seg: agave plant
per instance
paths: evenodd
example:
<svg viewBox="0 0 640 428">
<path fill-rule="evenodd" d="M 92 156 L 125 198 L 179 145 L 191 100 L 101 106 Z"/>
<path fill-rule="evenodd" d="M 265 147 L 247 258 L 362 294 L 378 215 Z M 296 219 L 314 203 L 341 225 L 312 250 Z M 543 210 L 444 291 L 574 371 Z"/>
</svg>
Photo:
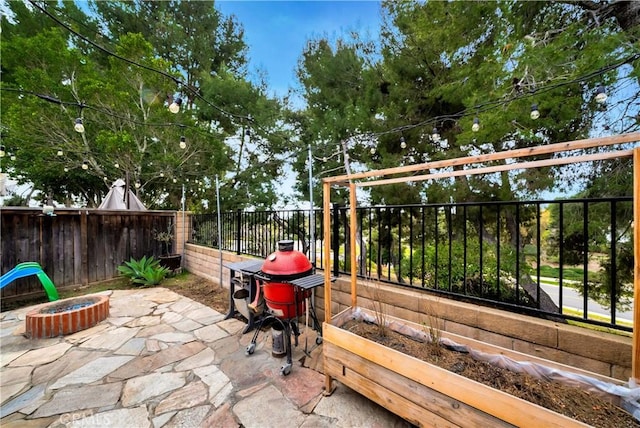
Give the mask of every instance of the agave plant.
<svg viewBox="0 0 640 428">
<path fill-rule="evenodd" d="M 140 284 L 143 286 L 150 286 L 159 284 L 171 270 L 161 266 L 158 260 L 153 257 L 149 257 L 143 256 L 140 260 L 130 259 L 130 261 L 125 261 L 122 265 L 118 266 L 118 271 L 124 276 L 128 277 L 133 283 Z"/>
</svg>

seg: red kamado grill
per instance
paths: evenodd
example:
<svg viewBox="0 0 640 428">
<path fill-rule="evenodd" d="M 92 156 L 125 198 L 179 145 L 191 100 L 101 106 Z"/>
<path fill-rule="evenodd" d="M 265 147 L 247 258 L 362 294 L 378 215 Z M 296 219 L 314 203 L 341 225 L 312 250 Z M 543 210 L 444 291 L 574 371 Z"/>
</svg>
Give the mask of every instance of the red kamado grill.
<svg viewBox="0 0 640 428">
<path fill-rule="evenodd" d="M 293 241 L 287 240 L 278 242 L 278 250 L 267 257 L 261 268 L 262 275 L 265 279 L 264 288 L 264 298 L 269 311 L 275 316 L 282 319 L 289 319 L 294 318 L 305 312 L 305 298 L 310 296 L 310 291 L 300 292 L 289 282 L 312 274 L 313 266 L 303 253 L 293 250 Z"/>
<path fill-rule="evenodd" d="M 259 283 L 254 305 L 260 301 L 261 288 L 269 316 L 263 318 L 259 323 L 262 324 L 268 320 L 277 323 L 282 327 L 285 343 L 287 362 L 281 369 L 283 375 L 289 374 L 292 366 L 291 337 L 292 332 L 295 337 L 295 345 L 298 345 L 299 330 L 297 324 L 299 317 L 305 313 L 306 306 L 305 302 L 307 298 L 311 296 L 312 289 L 324 283 L 322 275 L 314 275 L 314 267 L 304 254 L 293 249 L 295 243 L 291 240 L 283 240 L 278 242 L 278 249 L 267 257 L 263 264 L 260 272 L 255 275 Z M 320 325 L 312 305 L 309 305 L 309 313 L 314 324 L 314 329 L 319 333 L 316 339 L 316 344 L 320 344 L 322 340 Z M 245 351 L 247 355 L 253 354 L 260 329 L 260 325 L 254 333 L 253 339 Z"/>
</svg>

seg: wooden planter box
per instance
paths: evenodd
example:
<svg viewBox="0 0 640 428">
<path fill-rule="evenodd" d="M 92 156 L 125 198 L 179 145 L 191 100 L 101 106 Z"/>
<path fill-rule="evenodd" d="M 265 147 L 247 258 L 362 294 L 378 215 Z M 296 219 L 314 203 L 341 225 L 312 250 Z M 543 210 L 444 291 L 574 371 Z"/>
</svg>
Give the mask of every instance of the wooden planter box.
<svg viewBox="0 0 640 428">
<path fill-rule="evenodd" d="M 340 328 L 351 316 L 353 307 L 332 318 L 331 324 L 324 323 L 323 330 L 324 343 L 323 348 L 325 374 L 358 392 L 417 426 L 483 426 L 500 427 L 523 426 L 548 427 L 582 427 L 589 426 L 558 413 L 500 391 L 384 346 Z M 442 331 L 442 336 L 484 352 L 505 355 L 515 360 L 535 362 L 619 384 L 619 381 L 599 375 L 448 333 Z M 387 318 L 420 330 L 419 325 L 388 316 Z"/>
</svg>

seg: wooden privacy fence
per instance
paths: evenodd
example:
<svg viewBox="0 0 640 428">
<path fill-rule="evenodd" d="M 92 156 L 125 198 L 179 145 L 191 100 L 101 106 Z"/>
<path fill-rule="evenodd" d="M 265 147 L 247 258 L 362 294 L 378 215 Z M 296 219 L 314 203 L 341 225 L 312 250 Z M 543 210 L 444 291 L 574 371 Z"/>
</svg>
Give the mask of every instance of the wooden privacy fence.
<svg viewBox="0 0 640 428">
<path fill-rule="evenodd" d="M 136 211 L 58 208 L 52 216 L 43 214 L 41 209 L 17 207 L 4 208 L 0 208 L 0 274 L 4 274 L 22 262 L 30 261 L 39 263 L 58 289 L 92 283 L 117 277 L 117 268 L 123 261 L 144 256 L 161 255 L 162 250 L 161 243 L 154 238 L 155 231 L 166 231 L 170 224 L 175 224 L 176 211 Z M 42 293 L 42 286 L 35 277 L 18 279 L 2 289 L 2 299 L 12 299 Z"/>
</svg>

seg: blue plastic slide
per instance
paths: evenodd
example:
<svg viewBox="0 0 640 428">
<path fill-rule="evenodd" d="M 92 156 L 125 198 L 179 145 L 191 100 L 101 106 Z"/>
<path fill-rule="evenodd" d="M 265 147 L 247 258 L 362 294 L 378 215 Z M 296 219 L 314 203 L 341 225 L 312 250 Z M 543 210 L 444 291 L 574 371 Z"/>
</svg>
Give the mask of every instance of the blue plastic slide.
<svg viewBox="0 0 640 428">
<path fill-rule="evenodd" d="M 50 301 L 54 301 L 60 299 L 57 290 L 49 277 L 42 269 L 40 265 L 36 262 L 24 262 L 19 264 L 10 271 L 0 277 L 0 289 L 17 279 L 33 275 L 36 275 L 40 281 Z"/>
</svg>

